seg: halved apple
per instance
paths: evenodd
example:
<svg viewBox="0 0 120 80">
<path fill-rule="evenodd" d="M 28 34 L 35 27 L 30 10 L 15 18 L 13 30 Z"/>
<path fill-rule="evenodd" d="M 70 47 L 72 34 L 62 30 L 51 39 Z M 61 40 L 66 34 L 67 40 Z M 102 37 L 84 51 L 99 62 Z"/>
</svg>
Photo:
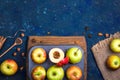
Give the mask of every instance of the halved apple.
<svg viewBox="0 0 120 80">
<path fill-rule="evenodd" d="M 62 49 L 58 48 L 52 48 L 49 53 L 49 58 L 51 62 L 56 63 L 60 62 L 63 58 L 64 60 L 64 53 Z"/>
</svg>

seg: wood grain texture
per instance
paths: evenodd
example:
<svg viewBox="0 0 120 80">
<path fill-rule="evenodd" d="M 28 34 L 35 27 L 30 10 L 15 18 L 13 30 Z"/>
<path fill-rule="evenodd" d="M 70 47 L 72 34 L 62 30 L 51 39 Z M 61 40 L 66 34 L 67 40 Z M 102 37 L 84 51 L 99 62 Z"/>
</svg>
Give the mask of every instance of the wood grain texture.
<svg viewBox="0 0 120 80">
<path fill-rule="evenodd" d="M 94 55 L 96 62 L 102 74 L 104 79 L 107 80 L 120 80 L 120 69 L 116 70 L 112 70 L 108 69 L 106 65 L 106 61 L 108 57 L 108 56 L 112 55 L 116 55 L 120 56 L 120 54 L 119 53 L 115 53 L 110 50 L 109 45 L 112 39 L 115 38 L 120 38 L 120 32 L 119 32 L 115 33 L 116 34 L 109 36 L 111 37 L 104 40 L 100 41 L 92 47 L 92 51 Z"/>
<path fill-rule="evenodd" d="M 66 36 L 29 36 L 28 43 L 28 52 L 30 48 L 37 45 L 72 45 L 70 44 L 75 45 L 77 45 L 83 48 L 84 52 L 84 80 L 87 80 L 87 48 L 86 41 L 84 36 L 68 36 L 70 37 Z M 28 66 L 28 62 L 27 60 L 27 64 Z M 27 66 L 26 67 L 27 69 Z"/>
</svg>

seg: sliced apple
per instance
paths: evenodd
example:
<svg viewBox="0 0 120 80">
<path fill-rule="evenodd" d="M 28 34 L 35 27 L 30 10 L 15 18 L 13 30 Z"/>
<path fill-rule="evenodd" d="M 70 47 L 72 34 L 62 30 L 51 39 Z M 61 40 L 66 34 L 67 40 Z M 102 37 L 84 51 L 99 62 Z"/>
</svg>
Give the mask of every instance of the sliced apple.
<svg viewBox="0 0 120 80">
<path fill-rule="evenodd" d="M 49 58 L 51 62 L 56 63 L 57 63 L 64 59 L 64 53 L 62 49 L 58 48 L 52 48 L 49 53 Z"/>
</svg>

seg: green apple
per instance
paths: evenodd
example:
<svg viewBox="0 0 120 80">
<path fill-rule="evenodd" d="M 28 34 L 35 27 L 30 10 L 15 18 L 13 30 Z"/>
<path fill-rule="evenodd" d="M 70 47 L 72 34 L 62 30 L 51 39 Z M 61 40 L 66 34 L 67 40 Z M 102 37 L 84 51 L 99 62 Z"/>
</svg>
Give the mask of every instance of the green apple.
<svg viewBox="0 0 120 80">
<path fill-rule="evenodd" d="M 106 64 L 107 62 L 107 66 L 111 69 L 116 69 L 120 68 L 120 58 L 116 55 L 110 55 L 107 59 Z"/>
<path fill-rule="evenodd" d="M 44 67 L 40 66 L 35 66 L 37 67 L 33 68 L 32 72 L 31 76 L 32 74 L 32 79 L 35 80 L 45 80 L 46 75 L 46 71 Z"/>
<path fill-rule="evenodd" d="M 74 63 L 73 64 L 80 62 L 82 58 L 82 53 L 80 49 L 76 47 L 71 47 L 73 48 L 68 49 L 68 52 L 67 50 L 66 56 L 70 57 L 69 58 L 70 63 Z"/>
<path fill-rule="evenodd" d="M 47 58 L 46 51 L 42 48 L 36 48 L 32 51 L 31 56 L 31 57 L 33 61 L 34 62 L 38 64 L 40 64 L 44 62 L 45 62 L 46 58 Z"/>
<path fill-rule="evenodd" d="M 2 74 L 9 76 L 13 75 L 17 72 L 18 68 L 18 67 L 17 63 L 13 60 L 12 59 L 8 59 L 4 61 L 3 61 L 0 66 L 0 70 Z"/>
<path fill-rule="evenodd" d="M 67 69 L 66 73 L 68 80 L 80 80 L 82 77 L 82 72 L 81 68 L 80 68 L 77 66 L 71 66 Z"/>
<path fill-rule="evenodd" d="M 62 67 L 60 67 L 53 65 L 55 66 L 51 66 L 47 71 L 47 76 L 48 80 L 63 80 L 64 75 L 64 71 Z"/>
<path fill-rule="evenodd" d="M 110 47 L 113 52 L 120 53 L 120 38 L 115 38 L 117 39 L 113 39 L 110 44 Z"/>
</svg>

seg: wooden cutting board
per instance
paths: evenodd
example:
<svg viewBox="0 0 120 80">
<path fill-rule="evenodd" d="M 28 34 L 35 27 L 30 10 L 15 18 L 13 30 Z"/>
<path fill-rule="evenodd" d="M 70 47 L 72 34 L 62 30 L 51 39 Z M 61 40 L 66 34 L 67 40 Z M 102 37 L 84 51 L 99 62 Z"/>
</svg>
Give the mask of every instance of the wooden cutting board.
<svg viewBox="0 0 120 80">
<path fill-rule="evenodd" d="M 106 61 L 108 57 L 108 56 L 112 55 L 116 55 L 120 56 L 120 53 L 114 53 L 110 50 L 109 45 L 112 39 L 115 38 L 120 38 L 120 32 L 119 32 L 115 33 L 116 34 L 109 36 L 111 37 L 104 40 L 100 41 L 92 47 L 92 50 L 97 64 L 103 76 L 104 80 L 120 80 L 120 69 L 116 70 L 112 70 L 108 69 L 106 65 Z"/>
<path fill-rule="evenodd" d="M 70 37 L 66 36 L 29 36 L 28 43 L 28 48 L 27 46 L 28 50 L 28 52 L 30 48 L 37 45 L 77 45 L 83 48 L 84 52 L 84 80 L 87 80 L 87 48 L 86 41 L 84 36 L 68 36 Z M 27 64 L 28 66 L 28 62 L 27 60 Z"/>
</svg>

